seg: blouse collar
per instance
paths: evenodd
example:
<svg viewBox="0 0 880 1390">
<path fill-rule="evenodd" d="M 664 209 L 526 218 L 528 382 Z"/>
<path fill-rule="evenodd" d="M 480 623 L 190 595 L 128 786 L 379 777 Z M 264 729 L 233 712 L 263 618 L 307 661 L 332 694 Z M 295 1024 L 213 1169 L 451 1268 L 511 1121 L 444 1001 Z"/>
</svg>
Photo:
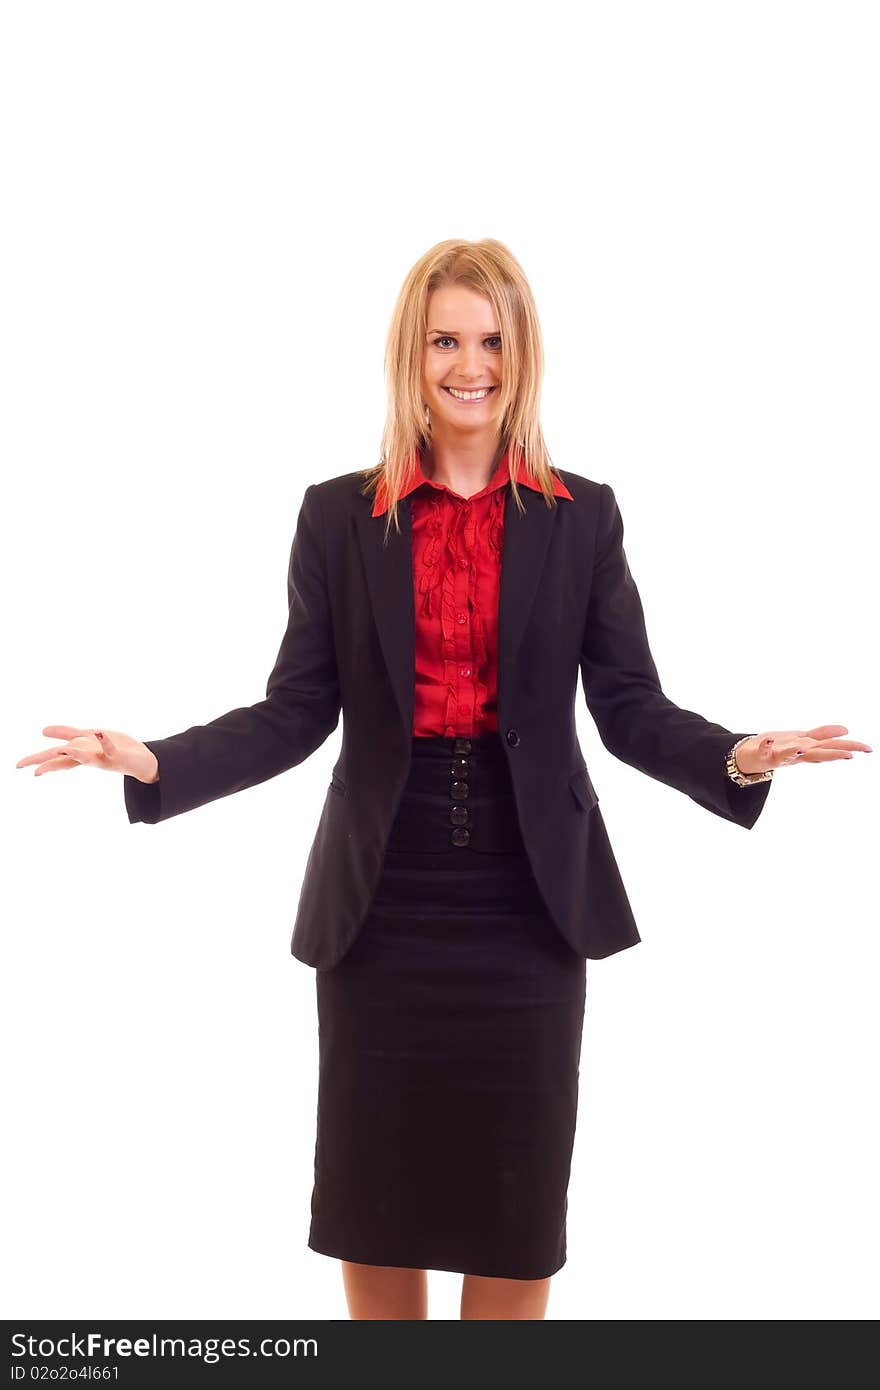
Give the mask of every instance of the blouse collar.
<svg viewBox="0 0 880 1390">
<path fill-rule="evenodd" d="M 425 483 L 439 491 L 447 492 L 454 497 L 459 496 L 444 484 L 435 482 L 426 476 L 423 470 L 421 453 L 418 449 L 414 454 L 409 478 L 400 495 L 400 501 Z M 482 489 L 467 500 L 474 500 L 505 485 L 510 480 L 509 451 L 505 450 L 489 483 Z M 524 456 L 521 456 L 516 481 L 519 486 L 526 486 L 536 491 L 541 491 L 540 484 L 526 474 Z M 380 478 L 372 513 L 373 517 L 384 514 L 387 509 L 387 502 L 385 498 L 384 478 Z M 573 500 L 572 495 L 563 482 L 552 474 L 553 492 L 555 496 Z"/>
</svg>

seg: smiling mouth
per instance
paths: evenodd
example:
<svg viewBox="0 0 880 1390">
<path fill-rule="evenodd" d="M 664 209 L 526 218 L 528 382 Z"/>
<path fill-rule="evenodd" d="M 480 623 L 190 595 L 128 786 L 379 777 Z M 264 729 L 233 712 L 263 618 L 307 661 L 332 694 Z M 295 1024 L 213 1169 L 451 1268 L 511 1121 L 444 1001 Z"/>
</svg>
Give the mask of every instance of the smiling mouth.
<svg viewBox="0 0 880 1390">
<path fill-rule="evenodd" d="M 442 389 L 454 399 L 460 403 L 469 404 L 476 404 L 489 398 L 496 388 L 495 386 L 467 391 L 460 391 L 457 389 L 444 386 Z"/>
</svg>

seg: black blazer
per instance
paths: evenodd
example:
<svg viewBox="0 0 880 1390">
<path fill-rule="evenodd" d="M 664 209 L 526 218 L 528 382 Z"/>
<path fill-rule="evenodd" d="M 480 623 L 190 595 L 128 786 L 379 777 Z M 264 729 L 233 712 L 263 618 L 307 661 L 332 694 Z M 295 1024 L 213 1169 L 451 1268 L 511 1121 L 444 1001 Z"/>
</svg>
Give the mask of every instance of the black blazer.
<svg viewBox="0 0 880 1390">
<path fill-rule="evenodd" d="M 640 597 L 625 557 L 621 514 L 611 486 L 558 469 L 573 499 L 558 497 L 550 507 L 538 491 L 520 488 L 525 514 L 519 513 L 507 488 L 499 608 L 498 726 L 508 760 L 523 839 L 537 883 L 556 927 L 579 955 L 597 960 L 639 942 L 640 938 L 576 733 L 575 700 L 580 669 L 586 701 L 605 747 L 618 758 L 686 795 L 706 810 L 751 829 L 764 806 L 772 781 L 740 788 L 725 773 L 724 754 L 741 734 L 675 705 L 664 695 L 648 643 Z M 156 823 L 267 780 L 301 763 L 327 739 L 344 711 L 342 746 L 321 810 L 300 893 L 290 951 L 301 961 L 323 970 L 336 964 L 355 940 L 378 883 L 388 837 L 410 769 L 414 703 L 414 606 L 411 551 L 411 494 L 399 503 L 400 528 L 383 548 L 385 516 L 372 517 L 372 500 L 359 492 L 364 476 L 357 471 L 306 487 L 299 513 L 288 572 L 289 620 L 263 701 L 168 737 L 146 741 L 159 761 L 159 781 L 149 785 L 124 777 L 128 820 Z"/>
</svg>

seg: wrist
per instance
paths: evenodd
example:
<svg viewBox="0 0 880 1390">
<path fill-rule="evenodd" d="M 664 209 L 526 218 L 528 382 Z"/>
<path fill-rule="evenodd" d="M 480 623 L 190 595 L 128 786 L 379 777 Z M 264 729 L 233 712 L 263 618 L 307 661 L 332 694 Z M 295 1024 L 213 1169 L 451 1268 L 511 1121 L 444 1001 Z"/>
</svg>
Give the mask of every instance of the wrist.
<svg viewBox="0 0 880 1390">
<path fill-rule="evenodd" d="M 744 775 L 750 775 L 759 770 L 752 764 L 758 741 L 757 736 L 751 736 L 733 746 L 733 758 L 737 771 Z"/>
<path fill-rule="evenodd" d="M 737 785 L 746 786 L 771 780 L 773 775 L 772 769 L 762 770 L 756 766 L 758 750 L 760 745 L 760 735 L 746 735 L 736 741 L 728 751 L 725 760 L 725 769 L 727 774 Z"/>
<path fill-rule="evenodd" d="M 140 779 L 144 784 L 149 785 L 156 783 L 159 779 L 159 767 L 158 760 L 154 752 L 150 749 L 148 749 L 150 760 L 150 765 L 148 768 L 148 775 Z"/>
</svg>

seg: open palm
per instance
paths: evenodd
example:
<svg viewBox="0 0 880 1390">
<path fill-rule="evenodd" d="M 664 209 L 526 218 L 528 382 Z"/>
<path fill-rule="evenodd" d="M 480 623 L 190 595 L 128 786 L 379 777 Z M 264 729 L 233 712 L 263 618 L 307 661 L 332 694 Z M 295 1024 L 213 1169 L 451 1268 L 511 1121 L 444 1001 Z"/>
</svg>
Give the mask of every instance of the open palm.
<svg viewBox="0 0 880 1390">
<path fill-rule="evenodd" d="M 843 737 L 849 732 L 845 726 L 828 724 L 805 730 L 766 731 L 743 742 L 736 751 L 736 762 L 740 770 L 747 775 L 798 763 L 818 763 L 851 758 L 854 752 L 872 752 L 871 747 L 865 743 Z"/>
<path fill-rule="evenodd" d="M 33 753 L 16 762 L 17 769 L 36 764 L 34 775 L 39 776 L 47 772 L 71 770 L 79 766 L 93 766 L 107 771 L 130 775 L 144 782 L 156 781 L 157 765 L 155 755 L 141 742 L 122 732 L 103 729 L 85 729 L 74 726 L 59 724 L 45 726 L 41 732 L 48 737 L 67 741 Z"/>
</svg>

